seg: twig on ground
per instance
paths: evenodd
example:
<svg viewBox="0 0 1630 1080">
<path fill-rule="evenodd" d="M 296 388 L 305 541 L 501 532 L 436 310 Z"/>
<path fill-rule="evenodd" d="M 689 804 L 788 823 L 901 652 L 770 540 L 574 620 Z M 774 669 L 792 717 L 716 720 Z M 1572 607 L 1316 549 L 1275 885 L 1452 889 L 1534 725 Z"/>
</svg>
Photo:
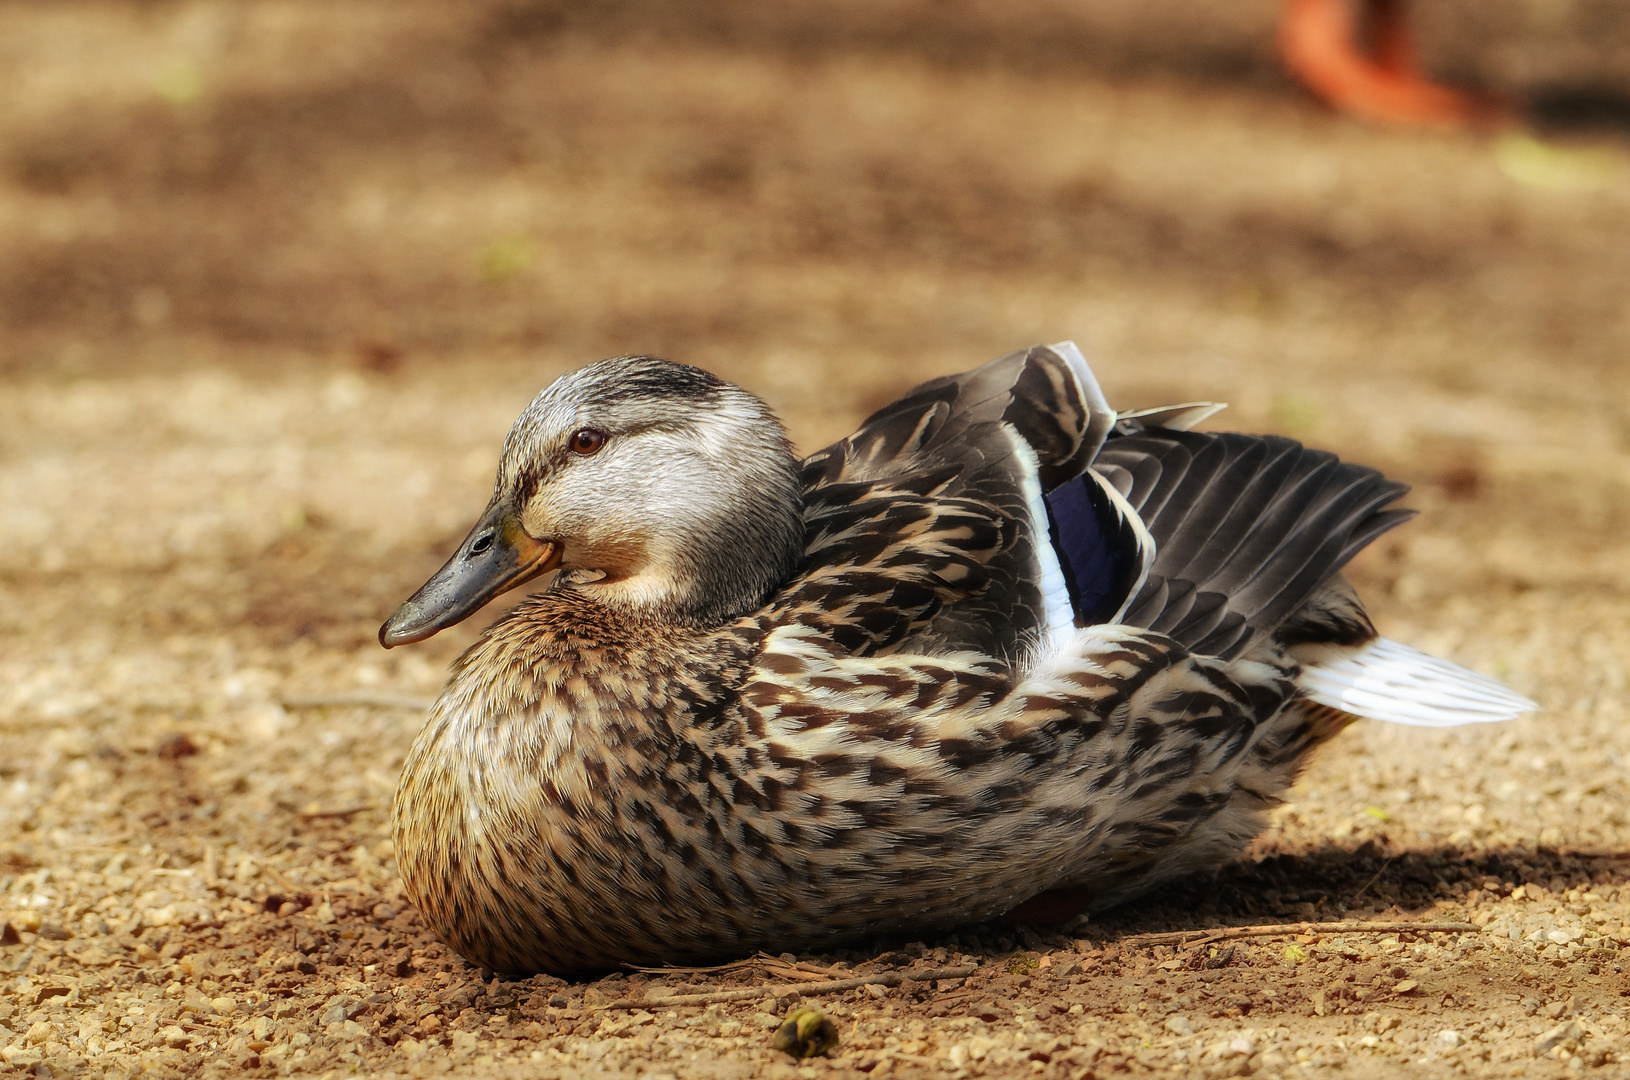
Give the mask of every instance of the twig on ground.
<svg viewBox="0 0 1630 1080">
<path fill-rule="evenodd" d="M 373 805 L 366 804 L 348 808 L 329 810 L 302 811 L 300 815 L 303 819 L 309 820 L 327 818 L 343 818 L 375 809 Z"/>
<path fill-rule="evenodd" d="M 829 969 L 821 968 L 803 962 L 793 963 L 759 950 L 754 956 L 718 965 L 698 967 L 683 967 L 671 966 L 647 967 L 629 964 L 623 965 L 625 969 L 648 974 L 709 974 L 737 970 L 757 965 L 769 966 L 785 970 L 813 971 L 829 974 Z"/>
<path fill-rule="evenodd" d="M 673 966 L 653 967 L 646 967 L 628 964 L 624 965 L 626 970 L 649 974 L 707 974 L 718 973 L 740 969 L 762 963 L 763 954 L 725 964 L 703 967 L 677 967 Z"/>
<path fill-rule="evenodd" d="M 750 1000 L 771 997 L 779 998 L 794 994 L 802 996 L 842 992 L 868 985 L 897 986 L 906 981 L 933 981 L 966 978 L 978 971 L 977 966 L 920 970 L 902 970 L 845 980 L 724 990 L 701 993 L 617 1000 L 599 1007 L 599 1011 L 697 1005 Z"/>
<path fill-rule="evenodd" d="M 292 894 L 297 894 L 302 891 L 300 887 L 296 885 L 285 876 L 279 868 L 270 863 L 262 863 L 261 868 L 271 876 L 286 890 Z"/>
<path fill-rule="evenodd" d="M 1176 945 L 1180 947 L 1211 944 L 1219 941 L 1250 937 L 1298 934 L 1318 934 L 1460 932 L 1476 931 L 1479 927 L 1465 922 L 1421 923 L 1399 922 L 1361 922 L 1305 923 L 1277 924 L 1143 934 L 1121 939 L 1116 944 L 1130 946 Z"/>
<path fill-rule="evenodd" d="M 1376 872 L 1354 895 L 1348 902 L 1349 906 L 1355 904 L 1379 879 L 1387 868 L 1396 857 L 1396 855 L 1389 855 L 1383 862 L 1381 866 Z"/>
<path fill-rule="evenodd" d="M 384 693 L 350 692 L 327 694 L 294 694 L 282 696 L 280 703 L 286 708 L 298 709 L 303 708 L 357 707 L 427 711 L 433 703 L 432 699 Z"/>
<path fill-rule="evenodd" d="M 781 964 L 766 965 L 769 974 L 797 980 L 806 983 L 823 981 L 831 979 L 831 973 L 815 973 L 789 965 Z"/>
<path fill-rule="evenodd" d="M 789 962 L 779 957 L 760 951 L 756 956 L 724 964 L 702 967 L 678 967 L 674 966 L 652 967 L 625 964 L 624 969 L 652 975 L 673 974 L 712 974 L 745 969 L 757 966 L 769 969 L 806 982 L 831 978 L 834 969 L 805 962 Z"/>
</svg>

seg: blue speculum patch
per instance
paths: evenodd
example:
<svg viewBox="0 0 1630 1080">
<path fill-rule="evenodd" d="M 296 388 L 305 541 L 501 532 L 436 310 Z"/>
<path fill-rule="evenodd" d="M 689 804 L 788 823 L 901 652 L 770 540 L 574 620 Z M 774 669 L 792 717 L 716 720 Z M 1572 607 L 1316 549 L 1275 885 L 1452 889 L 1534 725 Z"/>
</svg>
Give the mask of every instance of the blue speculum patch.
<svg viewBox="0 0 1630 1080">
<path fill-rule="evenodd" d="M 1091 477 L 1084 475 L 1068 481 L 1045 494 L 1052 544 L 1057 555 L 1079 620 L 1084 626 L 1109 621 L 1121 607 L 1135 582 L 1141 561 L 1135 537 L 1116 511 L 1106 491 Z"/>
</svg>

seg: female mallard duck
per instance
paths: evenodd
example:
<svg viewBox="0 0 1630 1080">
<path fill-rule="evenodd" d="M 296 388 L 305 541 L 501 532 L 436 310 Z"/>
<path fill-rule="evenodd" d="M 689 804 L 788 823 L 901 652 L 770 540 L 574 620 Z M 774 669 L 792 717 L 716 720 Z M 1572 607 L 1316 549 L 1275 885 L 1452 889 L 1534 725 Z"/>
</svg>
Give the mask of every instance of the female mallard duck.
<svg viewBox="0 0 1630 1080">
<path fill-rule="evenodd" d="M 760 948 L 814 947 L 874 933 L 931 931 L 997 916 L 1048 890 L 1069 889 L 1101 908 L 1229 858 L 1250 840 L 1311 749 L 1359 715 L 1422 725 L 1505 719 L 1533 706 L 1496 683 L 1378 637 L 1339 568 L 1372 539 L 1411 516 L 1388 508 L 1405 487 L 1284 438 L 1188 431 L 1218 406 L 1192 405 L 1116 417 L 1074 345 L 1021 350 L 967 374 L 933 380 L 869 418 L 854 435 L 798 463 L 769 408 L 749 393 L 699 370 L 642 356 L 606 360 L 565 376 L 536 397 L 508 433 L 489 507 L 451 559 L 380 630 L 386 647 L 420 640 L 467 617 L 504 590 L 551 571 L 555 582 L 499 620 L 459 660 L 408 758 L 395 802 L 396 852 L 407 891 L 434 928 L 468 959 L 495 970 L 556 972 L 738 956 Z"/>
</svg>

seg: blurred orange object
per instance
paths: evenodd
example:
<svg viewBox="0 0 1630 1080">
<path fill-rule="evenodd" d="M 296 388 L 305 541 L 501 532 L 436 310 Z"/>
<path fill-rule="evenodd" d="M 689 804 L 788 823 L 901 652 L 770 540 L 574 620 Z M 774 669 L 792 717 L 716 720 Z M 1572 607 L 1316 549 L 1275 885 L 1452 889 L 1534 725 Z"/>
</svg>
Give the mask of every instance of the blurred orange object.
<svg viewBox="0 0 1630 1080">
<path fill-rule="evenodd" d="M 1404 126 L 1460 127 L 1494 123 L 1506 116 L 1506 109 L 1497 102 L 1432 82 L 1417 71 L 1403 0 L 1285 0 L 1279 35 L 1280 50 L 1290 71 L 1318 96 L 1340 110 L 1365 119 Z M 1359 42 L 1360 29 L 1366 31 L 1368 49 Z M 1363 23 L 1358 18 L 1361 4 Z"/>
</svg>

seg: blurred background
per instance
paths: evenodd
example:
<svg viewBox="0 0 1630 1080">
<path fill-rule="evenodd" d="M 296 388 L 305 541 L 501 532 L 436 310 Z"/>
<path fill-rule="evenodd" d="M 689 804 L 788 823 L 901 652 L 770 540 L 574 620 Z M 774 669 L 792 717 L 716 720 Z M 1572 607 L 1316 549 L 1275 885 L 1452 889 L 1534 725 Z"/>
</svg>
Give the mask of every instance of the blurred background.
<svg viewBox="0 0 1630 1080">
<path fill-rule="evenodd" d="M 1378 543 L 1355 571 L 1387 631 L 1503 675 L 1546 704 L 1616 724 L 1622 707 L 1630 474 L 1630 8 L 1618 0 L 1419 0 L 1410 7 L 1425 70 L 1514 100 L 1528 120 L 1504 130 L 1411 130 L 1367 125 L 1327 109 L 1285 75 L 1275 49 L 1278 0 L 469 0 L 460 4 L 389 0 L 8 0 L 0 8 L 0 720 L 18 748 L 6 814 L 25 838 L 101 772 L 60 772 L 99 746 L 148 751 L 178 731 L 226 764 L 256 731 L 293 755 L 384 752 L 375 776 L 311 764 L 236 777 L 280 806 L 306 805 L 280 790 L 353 784 L 383 806 L 412 723 L 374 718 L 313 744 L 283 699 L 309 687 L 430 693 L 473 626 L 386 656 L 373 641 L 378 624 L 444 557 L 485 501 L 502 433 L 527 400 L 560 371 L 606 355 L 645 351 L 710 368 L 767 397 L 807 451 L 912 384 L 1030 343 L 1077 339 L 1120 408 L 1208 398 L 1232 403 L 1223 425 L 1284 432 L 1385 468 L 1413 485 L 1423 519 Z"/>
</svg>

